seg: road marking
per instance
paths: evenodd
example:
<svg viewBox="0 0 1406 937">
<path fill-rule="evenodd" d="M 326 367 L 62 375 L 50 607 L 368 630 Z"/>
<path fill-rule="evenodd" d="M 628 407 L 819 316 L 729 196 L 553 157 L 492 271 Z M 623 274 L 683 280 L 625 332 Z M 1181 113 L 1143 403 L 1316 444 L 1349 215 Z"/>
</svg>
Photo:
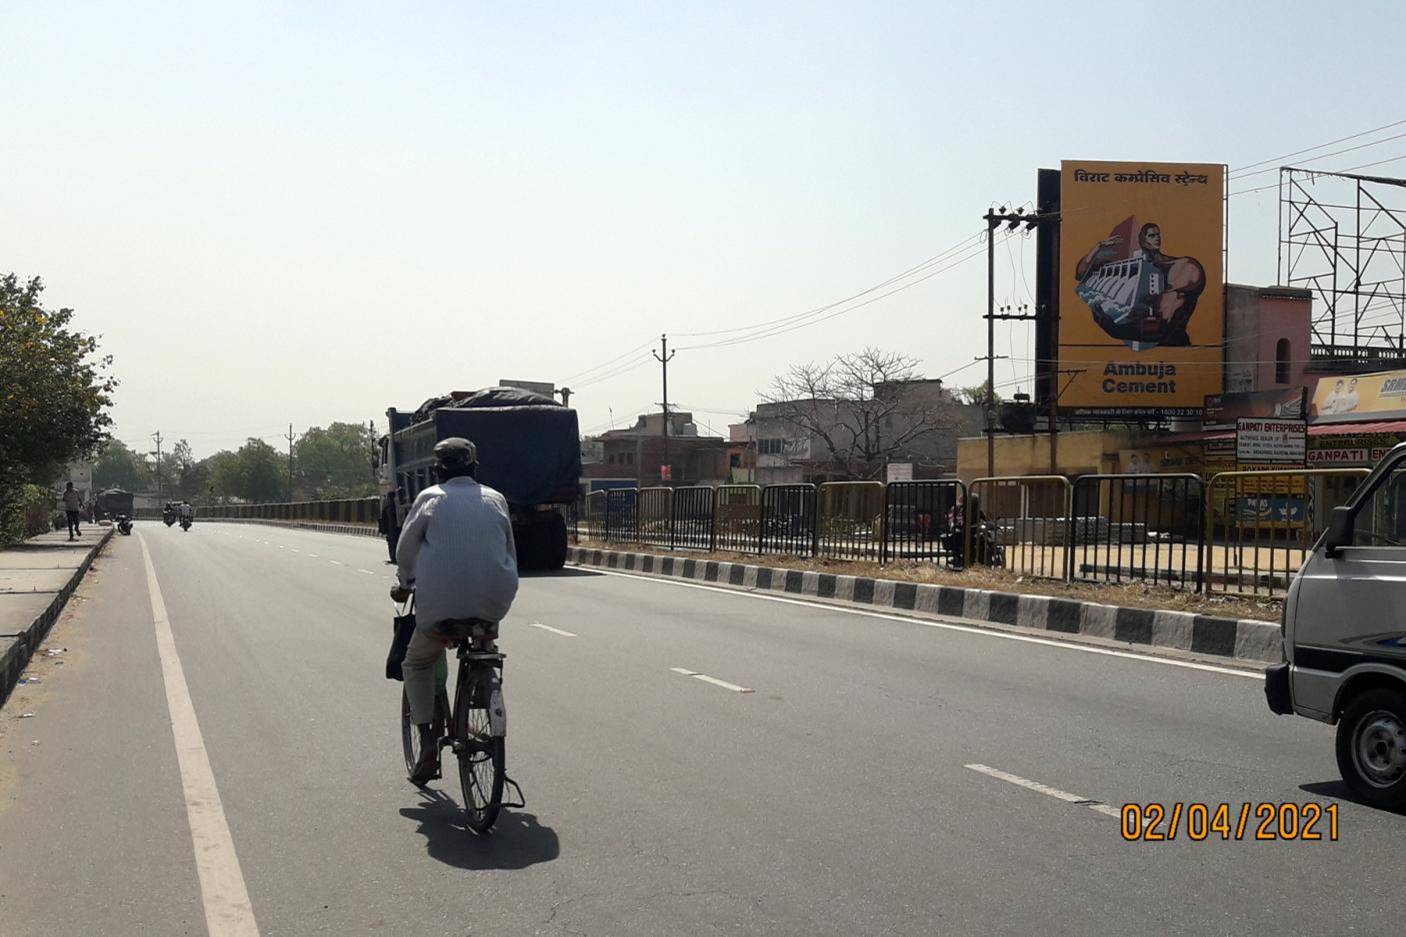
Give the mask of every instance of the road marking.
<svg viewBox="0 0 1406 937">
<path fill-rule="evenodd" d="M 681 675 L 688 676 L 731 691 L 739 693 L 749 694 L 755 692 L 750 688 L 743 687 L 702 673 L 678 667 L 670 667 L 671 671 Z"/>
<path fill-rule="evenodd" d="M 341 566 L 346 565 L 341 562 L 336 560 L 329 560 L 330 564 Z"/>
<path fill-rule="evenodd" d="M 538 622 L 530 622 L 530 626 L 556 634 L 565 637 L 576 637 L 577 635 L 571 632 L 563 630 Z"/>
<path fill-rule="evenodd" d="M 1121 813 L 1118 809 L 1099 801 L 1077 795 L 981 764 L 966 764 L 965 768 L 1075 805 L 1086 807 L 1099 813 L 1114 817 L 1120 817 Z"/>
<path fill-rule="evenodd" d="M 587 566 L 580 568 L 606 575 L 623 577 L 660 584 L 718 592 L 743 597 L 813 608 L 820 608 L 840 613 L 919 625 L 940 630 L 948 630 L 1069 650 L 1241 677 L 1260 681 L 1264 679 L 1262 672 L 1241 670 L 1201 663 L 1177 660 L 1077 643 L 1070 641 L 1060 641 L 987 628 L 914 618 L 850 608 L 816 601 L 807 601 L 734 589 L 602 569 Z"/>
<path fill-rule="evenodd" d="M 259 931 L 187 685 L 154 567 L 143 537 L 139 534 L 145 565 L 156 638 L 180 774 L 208 934 L 212 937 L 258 937 Z"/>
<path fill-rule="evenodd" d="M 295 548 L 289 548 L 291 552 L 298 553 L 302 552 L 300 551 Z"/>
<path fill-rule="evenodd" d="M 319 558 L 319 555 L 314 553 L 308 553 L 307 556 L 311 558 Z"/>
<path fill-rule="evenodd" d="M 374 571 L 363 569 L 359 569 L 356 571 L 369 575 L 375 575 Z"/>
</svg>

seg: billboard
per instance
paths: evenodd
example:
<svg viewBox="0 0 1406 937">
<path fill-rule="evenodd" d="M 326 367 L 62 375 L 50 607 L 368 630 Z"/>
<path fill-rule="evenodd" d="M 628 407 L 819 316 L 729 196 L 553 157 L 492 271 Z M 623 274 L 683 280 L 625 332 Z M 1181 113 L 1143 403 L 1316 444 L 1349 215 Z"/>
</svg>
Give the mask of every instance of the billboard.
<svg viewBox="0 0 1406 937">
<path fill-rule="evenodd" d="M 1306 424 L 1302 419 L 1259 419 L 1242 417 L 1237 421 L 1236 434 L 1236 457 L 1238 463 L 1287 464 L 1302 467 L 1305 463 L 1307 447 Z"/>
<path fill-rule="evenodd" d="M 1146 416 L 1155 410 L 1170 416 L 1200 416 L 1206 395 L 1221 393 L 1224 332 L 1223 262 L 1224 170 L 1223 165 L 1065 161 L 1061 168 L 1060 282 L 1058 367 L 1068 375 L 1068 385 L 1059 396 L 1059 408 L 1097 416 Z"/>
<path fill-rule="evenodd" d="M 1397 418 L 1406 418 L 1406 371 L 1389 371 L 1362 375 L 1320 378 L 1317 382 L 1309 412 L 1309 422 L 1322 424 Z"/>
<path fill-rule="evenodd" d="M 1234 430 L 1238 418 L 1267 417 L 1303 419 L 1304 415 L 1306 387 L 1294 387 L 1259 391 L 1227 393 L 1206 396 L 1203 407 L 1202 430 Z"/>
</svg>

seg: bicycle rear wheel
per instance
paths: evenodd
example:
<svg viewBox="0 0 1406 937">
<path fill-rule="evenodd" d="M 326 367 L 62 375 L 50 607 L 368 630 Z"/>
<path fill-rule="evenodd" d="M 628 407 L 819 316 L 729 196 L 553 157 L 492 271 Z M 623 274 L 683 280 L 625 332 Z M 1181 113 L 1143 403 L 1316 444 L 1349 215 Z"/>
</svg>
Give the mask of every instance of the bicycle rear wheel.
<svg viewBox="0 0 1406 937">
<path fill-rule="evenodd" d="M 407 774 L 413 773 L 421 755 L 419 732 L 411 717 L 408 696 L 402 691 L 402 743 Z M 437 738 L 445 736 L 448 725 L 449 704 L 447 694 L 442 689 L 436 693 L 435 701 L 434 730 Z"/>
<path fill-rule="evenodd" d="M 492 735 L 488 709 L 489 696 L 495 682 L 491 668 L 470 666 L 462 670 L 457 684 L 454 711 L 455 727 L 454 738 L 460 743 L 458 754 L 461 786 L 469 828 L 478 833 L 486 833 L 492 828 L 501 810 L 505 763 L 505 743 L 503 738 Z"/>
</svg>

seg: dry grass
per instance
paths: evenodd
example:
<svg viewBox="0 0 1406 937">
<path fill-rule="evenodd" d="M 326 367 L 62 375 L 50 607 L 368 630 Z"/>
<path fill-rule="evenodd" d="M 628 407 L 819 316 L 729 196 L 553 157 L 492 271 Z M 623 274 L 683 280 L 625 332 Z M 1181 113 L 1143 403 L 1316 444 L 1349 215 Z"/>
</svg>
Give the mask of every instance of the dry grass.
<svg viewBox="0 0 1406 937">
<path fill-rule="evenodd" d="M 979 568 L 956 572 L 930 562 L 901 561 L 885 564 L 873 562 L 725 552 L 673 551 L 654 546 L 582 540 L 580 546 L 594 549 L 643 552 L 684 557 L 929 584 L 1049 596 L 1121 606 L 1190 612 L 1200 614 L 1278 622 L 1283 602 L 1277 597 L 1202 595 L 1168 586 L 1137 583 L 1072 583 L 1022 576 L 1006 570 Z"/>
</svg>

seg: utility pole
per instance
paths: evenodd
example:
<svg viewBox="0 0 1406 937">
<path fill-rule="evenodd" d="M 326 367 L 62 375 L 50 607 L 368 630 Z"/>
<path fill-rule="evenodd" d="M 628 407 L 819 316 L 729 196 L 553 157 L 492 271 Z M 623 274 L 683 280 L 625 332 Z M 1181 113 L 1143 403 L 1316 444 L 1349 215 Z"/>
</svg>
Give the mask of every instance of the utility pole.
<svg viewBox="0 0 1406 937">
<path fill-rule="evenodd" d="M 652 352 L 656 360 L 660 361 L 662 369 L 663 417 L 663 466 L 669 466 L 669 419 L 667 385 L 667 365 L 677 352 L 669 352 L 667 348 L 667 334 L 661 334 L 661 352 Z M 672 487 L 672 472 L 670 471 L 670 487 Z"/>
<path fill-rule="evenodd" d="M 573 393 L 573 391 L 568 387 L 562 387 L 555 392 L 560 395 L 562 400 L 562 405 L 565 407 L 569 407 L 569 400 Z"/>
<path fill-rule="evenodd" d="M 293 448 L 294 435 L 292 422 L 290 422 L 287 435 L 288 447 L 288 495 L 287 499 L 290 504 L 293 500 L 293 469 L 294 465 Z"/>
<path fill-rule="evenodd" d="M 1039 315 L 1009 314 L 996 315 L 995 311 L 994 294 L 994 237 L 999 227 L 1004 224 L 1013 231 L 1023 225 L 1029 230 L 1043 223 L 1059 221 L 1060 215 L 1058 211 L 1026 213 L 1023 207 L 1009 213 L 1003 205 L 1000 211 L 989 211 L 983 216 L 987 224 L 988 254 L 988 298 L 986 318 L 988 323 L 988 346 L 986 358 L 988 367 L 986 430 L 988 463 L 987 476 L 995 476 L 994 440 L 997 418 L 994 387 L 994 363 L 997 358 L 994 351 L 994 322 L 998 319 L 1036 319 Z M 1054 404 L 1051 408 L 1053 426 Z"/>
<path fill-rule="evenodd" d="M 161 500 L 162 490 L 162 476 L 161 447 L 162 437 L 159 430 L 151 435 L 156 444 L 156 468 L 158 501 Z"/>
</svg>

